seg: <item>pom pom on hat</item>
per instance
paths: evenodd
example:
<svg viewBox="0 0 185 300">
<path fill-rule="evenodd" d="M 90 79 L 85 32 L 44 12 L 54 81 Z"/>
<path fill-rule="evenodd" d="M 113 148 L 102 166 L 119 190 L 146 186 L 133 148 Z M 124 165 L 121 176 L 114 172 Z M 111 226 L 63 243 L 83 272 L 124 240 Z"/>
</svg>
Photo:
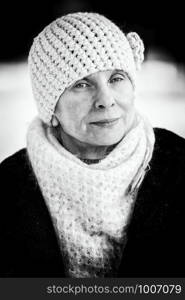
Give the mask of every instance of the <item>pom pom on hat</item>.
<svg viewBox="0 0 185 300">
<path fill-rule="evenodd" d="M 40 118 L 46 123 L 50 125 L 55 109 L 58 100 L 64 90 L 76 81 L 93 73 L 100 71 L 119 69 L 124 71 L 128 76 L 135 87 L 135 80 L 136 70 L 139 69 L 144 58 L 144 47 L 142 41 L 136 33 L 131 33 L 126 36 L 115 24 L 105 17 L 96 13 L 88 13 L 80 12 L 66 15 L 56 20 L 50 24 L 36 37 L 30 50 L 28 61 L 31 77 L 33 93 L 37 104 Z"/>
</svg>

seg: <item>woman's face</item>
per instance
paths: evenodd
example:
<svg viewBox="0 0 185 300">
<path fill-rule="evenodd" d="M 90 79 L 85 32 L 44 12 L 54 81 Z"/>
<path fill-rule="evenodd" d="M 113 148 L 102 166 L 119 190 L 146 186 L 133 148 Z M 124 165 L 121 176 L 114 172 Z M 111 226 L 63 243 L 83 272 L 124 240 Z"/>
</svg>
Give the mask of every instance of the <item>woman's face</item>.
<svg viewBox="0 0 185 300">
<path fill-rule="evenodd" d="M 93 145 L 111 145 L 120 141 L 127 132 L 133 123 L 135 110 L 134 107 L 134 90 L 131 82 L 125 73 L 120 70 L 114 70 L 112 71 L 103 71 L 92 74 L 76 82 L 64 91 L 57 104 L 55 114 L 65 132 L 69 135 L 75 138 L 81 142 L 87 143 Z"/>
</svg>

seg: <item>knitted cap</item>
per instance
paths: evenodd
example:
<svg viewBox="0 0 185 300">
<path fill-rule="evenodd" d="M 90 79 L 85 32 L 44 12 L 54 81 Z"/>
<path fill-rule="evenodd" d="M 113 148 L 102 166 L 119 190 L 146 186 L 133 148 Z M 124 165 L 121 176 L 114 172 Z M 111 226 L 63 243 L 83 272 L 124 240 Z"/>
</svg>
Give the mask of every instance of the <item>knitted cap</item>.
<svg viewBox="0 0 185 300">
<path fill-rule="evenodd" d="M 116 25 L 105 17 L 96 13 L 86 13 L 80 12 L 69 14 L 57 19 L 49 25 L 35 38 L 29 54 L 28 62 L 31 75 L 33 93 L 37 104 L 40 117 L 45 123 L 50 124 L 57 102 L 59 98 L 66 88 L 76 81 L 98 71 L 118 69 L 126 72 L 131 81 L 135 86 L 135 75 L 136 71 L 140 66 L 144 58 L 143 54 L 144 48 L 142 41 L 136 33 L 130 33 L 126 36 Z"/>
</svg>

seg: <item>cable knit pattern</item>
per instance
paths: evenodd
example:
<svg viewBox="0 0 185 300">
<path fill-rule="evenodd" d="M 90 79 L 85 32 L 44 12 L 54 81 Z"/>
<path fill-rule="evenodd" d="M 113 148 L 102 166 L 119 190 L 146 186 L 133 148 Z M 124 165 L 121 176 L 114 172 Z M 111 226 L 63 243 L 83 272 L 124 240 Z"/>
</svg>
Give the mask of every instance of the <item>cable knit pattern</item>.
<svg viewBox="0 0 185 300">
<path fill-rule="evenodd" d="M 28 59 L 31 76 L 33 92 L 38 108 L 41 119 L 46 123 L 50 124 L 55 108 L 57 102 L 60 96 L 66 88 L 76 81 L 95 72 L 100 71 L 116 69 L 120 69 L 125 71 L 135 86 L 136 67 L 132 50 L 128 40 L 124 33 L 113 23 L 104 16 L 94 13 L 86 13 L 80 12 L 67 15 L 57 19 L 49 25 L 35 38 L 29 54 L 29 59 Z"/>
<path fill-rule="evenodd" d="M 114 266 L 114 257 L 117 250 L 115 248 L 123 242 L 125 231 L 134 202 L 132 194 L 134 188 L 142 179 L 145 173 L 145 170 L 151 158 L 154 144 L 154 136 L 152 128 L 143 118 L 139 117 L 137 126 L 131 129 L 125 137 L 107 156 L 97 164 L 87 165 L 62 147 L 52 132 L 53 128 L 43 124 L 39 119 L 34 120 L 28 131 L 27 140 L 28 153 L 37 179 L 45 200 L 52 217 L 61 248 L 61 252 L 65 256 L 66 270 L 67 276 L 74 277 L 92 277 L 105 276 Z"/>
</svg>

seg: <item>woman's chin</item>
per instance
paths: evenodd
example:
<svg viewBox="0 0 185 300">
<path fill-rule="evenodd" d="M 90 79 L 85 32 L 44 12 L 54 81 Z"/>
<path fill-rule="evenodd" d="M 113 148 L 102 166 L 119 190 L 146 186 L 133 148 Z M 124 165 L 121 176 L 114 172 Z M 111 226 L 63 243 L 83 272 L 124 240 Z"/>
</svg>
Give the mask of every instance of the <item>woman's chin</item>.
<svg viewBox="0 0 185 300">
<path fill-rule="evenodd" d="M 129 126 L 119 120 L 116 124 L 104 126 L 105 125 L 99 126 L 92 126 L 92 128 L 90 128 L 91 134 L 88 135 L 88 140 L 90 137 L 90 144 L 93 144 L 99 146 L 109 146 L 118 143 L 124 136 L 127 133 L 128 129 Z"/>
<path fill-rule="evenodd" d="M 123 132 L 119 134 L 118 133 L 116 134 L 110 134 L 110 133 L 107 135 L 105 134 L 101 136 L 95 137 L 94 140 L 92 140 L 90 144 L 92 144 L 98 146 L 109 146 L 119 143 L 122 138 L 123 138 L 124 134 L 124 132 Z"/>
</svg>

